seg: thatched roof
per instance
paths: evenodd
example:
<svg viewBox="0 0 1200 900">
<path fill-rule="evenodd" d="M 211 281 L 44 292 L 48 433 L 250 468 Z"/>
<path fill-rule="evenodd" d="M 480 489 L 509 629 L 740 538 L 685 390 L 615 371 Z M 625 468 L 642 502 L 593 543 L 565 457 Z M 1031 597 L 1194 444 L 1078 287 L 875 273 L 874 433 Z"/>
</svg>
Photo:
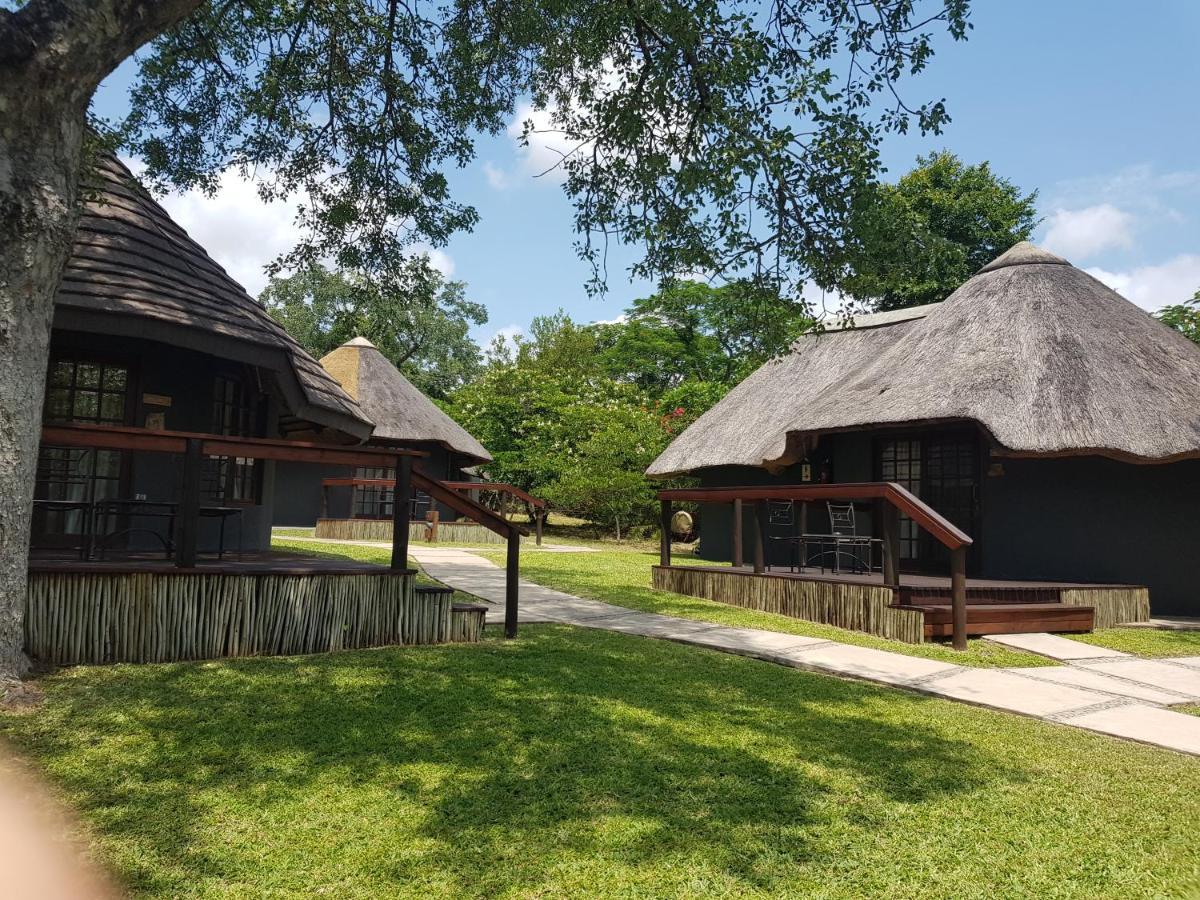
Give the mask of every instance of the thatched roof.
<svg viewBox="0 0 1200 900">
<path fill-rule="evenodd" d="M 1022 456 L 1096 454 L 1133 462 L 1158 462 L 1200 456 L 1200 348 L 1067 261 L 1025 242 L 1017 245 L 981 270 L 944 301 L 916 311 L 917 317 L 890 321 L 863 316 L 853 328 L 803 336 L 786 356 L 764 365 L 682 433 L 652 465 L 647 474 L 665 476 L 720 465 L 786 466 L 806 438 L 824 432 L 932 422 L 976 422 L 989 432 L 999 446 Z"/>
<path fill-rule="evenodd" d="M 371 422 L 339 386 L 303 348 L 169 216 L 138 183 L 129 170 L 114 157 L 105 155 L 98 163 L 56 299 L 54 327 L 97 333 L 142 337 L 219 356 L 274 371 L 286 408 L 285 416 L 331 428 L 361 440 L 371 434 Z"/>
<path fill-rule="evenodd" d="M 478 441 L 423 394 L 365 337 L 356 337 L 320 359 L 321 364 L 377 425 L 371 441 L 385 441 L 406 444 L 427 442 L 436 443 L 477 462 L 488 462 L 493 458 Z"/>
</svg>

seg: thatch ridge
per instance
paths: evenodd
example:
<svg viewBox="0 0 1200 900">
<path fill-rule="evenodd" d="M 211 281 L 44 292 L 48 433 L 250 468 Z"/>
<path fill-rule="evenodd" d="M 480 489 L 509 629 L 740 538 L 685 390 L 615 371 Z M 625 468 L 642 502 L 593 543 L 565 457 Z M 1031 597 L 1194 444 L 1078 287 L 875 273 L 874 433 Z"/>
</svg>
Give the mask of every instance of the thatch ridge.
<svg viewBox="0 0 1200 900">
<path fill-rule="evenodd" d="M 1200 348 L 1094 278 L 1056 256 L 1024 242 L 1009 250 L 920 318 L 866 330 L 851 329 L 802 337 L 787 356 L 764 365 L 680 435 L 648 469 L 650 475 L 663 476 L 723 465 L 767 466 L 786 463 L 788 449 L 799 437 L 833 431 L 946 421 L 977 422 L 1001 448 L 1022 455 L 1097 454 L 1134 462 L 1162 462 L 1200 455 Z"/>
<path fill-rule="evenodd" d="M 118 159 L 106 153 L 97 163 L 56 299 L 55 326 L 150 337 L 186 347 L 246 361 L 277 372 L 289 415 L 363 439 L 371 433 L 372 424 L 359 407 L 302 347 L 167 214 Z"/>
<path fill-rule="evenodd" d="M 427 442 L 437 443 L 478 463 L 489 462 L 493 458 L 483 445 L 422 393 L 366 338 L 356 337 L 332 351 L 321 359 L 321 364 L 347 391 L 376 424 L 372 440 L 405 444 Z"/>
</svg>

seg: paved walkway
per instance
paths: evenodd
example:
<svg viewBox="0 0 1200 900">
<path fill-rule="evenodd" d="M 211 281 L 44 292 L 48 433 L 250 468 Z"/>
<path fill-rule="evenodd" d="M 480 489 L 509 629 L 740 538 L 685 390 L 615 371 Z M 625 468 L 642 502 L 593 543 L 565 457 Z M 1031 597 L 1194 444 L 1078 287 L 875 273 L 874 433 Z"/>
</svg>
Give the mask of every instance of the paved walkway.
<svg viewBox="0 0 1200 900">
<path fill-rule="evenodd" d="M 1200 702 L 1200 657 L 1162 660 L 1095 654 L 1105 651 L 1089 647 L 1090 655 L 1060 667 L 993 669 L 976 668 L 826 640 L 755 629 L 735 628 L 694 620 L 642 612 L 579 597 L 522 581 L 519 621 L 563 623 L 680 642 L 796 668 L 890 685 L 934 696 L 1031 716 L 1200 756 L 1200 717 L 1167 710 L 1168 705 Z M 469 550 L 412 544 L 409 551 L 431 577 L 488 602 L 488 622 L 503 621 L 504 571 Z"/>
</svg>

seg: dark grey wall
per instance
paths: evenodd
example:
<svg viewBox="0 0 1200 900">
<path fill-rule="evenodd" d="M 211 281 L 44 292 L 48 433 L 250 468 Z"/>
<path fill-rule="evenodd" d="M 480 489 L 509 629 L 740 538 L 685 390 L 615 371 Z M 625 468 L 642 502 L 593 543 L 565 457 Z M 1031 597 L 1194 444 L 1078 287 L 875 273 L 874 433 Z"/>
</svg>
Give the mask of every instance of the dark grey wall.
<svg viewBox="0 0 1200 900">
<path fill-rule="evenodd" d="M 1145 585 L 1150 591 L 1152 610 L 1161 615 L 1200 615 L 1200 459 L 1164 465 L 1132 465 L 1096 456 L 1058 459 L 990 459 L 1002 467 L 1003 475 L 981 475 L 981 524 L 973 536 L 978 550 L 976 574 L 983 577 Z M 869 481 L 873 478 L 872 433 L 832 434 L 823 445 L 829 449 L 833 482 Z M 725 504 L 700 507 L 698 556 L 726 561 L 732 557 L 732 507 Z M 703 486 L 801 483 L 797 466 L 774 477 L 761 468 L 725 467 L 699 472 Z M 744 550 L 747 563 L 752 559 L 753 535 L 752 511 L 748 504 L 744 512 Z M 827 525 L 822 504 L 810 505 L 809 531 L 818 531 Z M 783 543 L 767 541 L 772 563 L 787 564 Z M 867 511 L 860 515 L 863 533 L 871 533 L 872 519 Z M 786 534 L 787 528 L 769 528 L 770 535 Z"/>
<path fill-rule="evenodd" d="M 276 468 L 274 525 L 279 526 L 312 527 L 320 515 L 321 503 L 321 483 L 324 478 L 353 476 L 353 468 L 303 463 L 279 463 Z M 438 444 L 414 444 L 413 448 L 430 454 L 416 462 L 416 468 L 431 477 L 441 480 L 471 480 L 462 473 L 462 467 L 467 461 Z M 352 492 L 350 488 L 330 488 L 328 514 L 332 518 L 345 518 L 350 515 Z M 459 514 L 442 504 L 436 504 L 442 519 L 455 519 Z"/>
<path fill-rule="evenodd" d="M 144 428 L 148 415 L 163 412 L 166 430 L 207 433 L 212 429 L 214 377 L 220 373 L 238 376 L 245 374 L 246 367 L 205 354 L 138 339 L 55 331 L 52 336 L 52 350 L 124 362 L 129 366 L 133 383 L 130 394 L 133 406 L 126 412 L 130 424 Z M 164 502 L 179 501 L 182 472 L 182 458 L 165 454 L 139 453 L 130 455 L 129 497 Z M 263 462 L 262 504 L 243 507 L 240 518 L 243 550 L 269 548 L 274 490 L 274 463 Z M 201 552 L 217 549 L 219 522 L 215 519 L 202 518 L 198 542 Z M 162 544 L 149 534 L 135 532 L 128 537 L 130 549 L 160 549 Z M 226 522 L 226 548 L 237 548 L 239 524 L 236 518 Z M 263 428 L 266 435 L 275 434 L 278 410 L 270 403 Z M 165 533 L 164 520 L 130 521 L 131 526 Z M 143 401 L 146 393 L 171 398 L 169 407 L 148 405 Z"/>
<path fill-rule="evenodd" d="M 988 577 L 1141 584 L 1149 588 L 1154 613 L 1200 616 L 1200 459 L 1162 465 L 1131 465 L 1095 456 L 1058 459 L 993 459 L 1003 467 L 1003 475 L 983 477 L 982 572 Z"/>
</svg>

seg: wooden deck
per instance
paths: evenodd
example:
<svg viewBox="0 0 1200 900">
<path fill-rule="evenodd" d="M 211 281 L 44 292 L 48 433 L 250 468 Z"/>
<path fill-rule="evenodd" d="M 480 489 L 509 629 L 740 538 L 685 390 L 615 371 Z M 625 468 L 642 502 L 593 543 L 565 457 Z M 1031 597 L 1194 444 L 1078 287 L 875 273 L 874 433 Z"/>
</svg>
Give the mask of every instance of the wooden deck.
<svg viewBox="0 0 1200 900">
<path fill-rule="evenodd" d="M 113 554 L 107 559 L 79 560 L 78 554 L 39 552 L 29 558 L 29 572 L 37 573 L 137 574 L 141 573 L 247 575 L 369 575 L 414 574 L 413 569 L 393 570 L 387 566 L 346 559 L 326 558 L 274 551 L 264 552 L 228 553 L 219 559 L 215 554 L 199 556 L 194 567 L 180 568 L 160 554 Z"/>
<path fill-rule="evenodd" d="M 882 573 L 792 571 L 785 567 L 770 567 L 757 575 L 750 566 L 692 566 L 656 567 L 656 586 L 695 596 L 831 624 L 847 621 L 864 624 L 845 626 L 908 641 L 915 626 L 926 640 L 948 637 L 952 634 L 950 577 L 903 573 L 898 588 L 886 586 Z M 1148 591 L 1140 586 L 1034 580 L 966 579 L 967 629 L 969 635 L 1034 632 L 1084 632 L 1128 621 L 1145 621 L 1149 614 Z M 857 607 L 864 602 L 883 606 L 897 614 L 895 618 L 883 614 L 882 608 L 859 613 Z M 836 608 L 847 603 L 855 607 L 851 614 Z M 920 620 L 905 619 L 916 614 Z"/>
</svg>

